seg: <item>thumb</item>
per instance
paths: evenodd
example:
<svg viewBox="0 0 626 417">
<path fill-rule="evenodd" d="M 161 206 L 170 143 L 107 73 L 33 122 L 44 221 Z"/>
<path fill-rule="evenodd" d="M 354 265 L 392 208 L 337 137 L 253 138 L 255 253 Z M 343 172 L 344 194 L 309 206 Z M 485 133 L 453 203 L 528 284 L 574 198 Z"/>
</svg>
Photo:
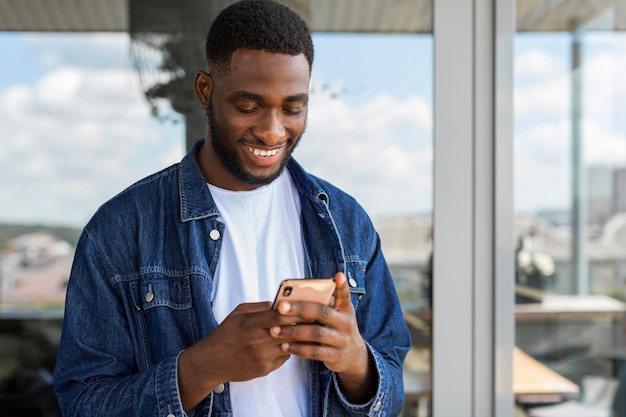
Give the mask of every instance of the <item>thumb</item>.
<svg viewBox="0 0 626 417">
<path fill-rule="evenodd" d="M 344 310 L 347 308 L 352 308 L 352 306 L 349 288 L 344 272 L 337 272 L 334 278 L 336 285 L 335 297 L 334 302 L 334 308 L 337 310 Z"/>
<path fill-rule="evenodd" d="M 239 313 L 247 313 L 260 312 L 264 311 L 269 310 L 271 306 L 271 302 L 256 302 L 254 303 L 243 303 L 238 305 L 233 311 Z"/>
</svg>

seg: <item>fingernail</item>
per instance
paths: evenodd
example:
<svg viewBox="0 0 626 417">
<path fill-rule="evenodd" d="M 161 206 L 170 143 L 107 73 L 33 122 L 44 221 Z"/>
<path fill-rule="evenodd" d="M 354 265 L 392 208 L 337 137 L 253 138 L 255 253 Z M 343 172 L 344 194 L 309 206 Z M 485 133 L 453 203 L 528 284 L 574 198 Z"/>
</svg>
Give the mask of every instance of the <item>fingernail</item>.
<svg viewBox="0 0 626 417">
<path fill-rule="evenodd" d="M 270 333 L 275 336 L 277 336 L 281 333 L 281 329 L 280 326 L 275 326 L 277 327 L 273 327 L 270 329 Z"/>
<path fill-rule="evenodd" d="M 284 313 L 289 312 L 291 308 L 291 306 L 289 302 L 283 302 L 282 305 L 282 309 Z"/>
</svg>

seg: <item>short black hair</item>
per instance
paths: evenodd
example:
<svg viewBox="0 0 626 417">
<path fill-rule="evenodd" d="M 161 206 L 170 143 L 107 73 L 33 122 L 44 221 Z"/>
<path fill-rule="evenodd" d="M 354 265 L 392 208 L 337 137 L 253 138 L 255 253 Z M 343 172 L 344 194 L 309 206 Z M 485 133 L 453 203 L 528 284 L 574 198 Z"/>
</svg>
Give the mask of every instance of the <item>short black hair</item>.
<svg viewBox="0 0 626 417">
<path fill-rule="evenodd" d="M 312 68 L 314 52 L 311 34 L 305 22 L 299 15 L 289 8 L 272 0 L 245 0 L 233 4 L 221 11 L 212 24 L 207 36 L 206 45 L 206 57 L 210 70 L 215 69 L 223 71 L 228 71 L 231 56 L 236 50 L 241 48 L 265 51 L 295 56 L 303 53 L 309 63 L 309 68 Z"/>
</svg>

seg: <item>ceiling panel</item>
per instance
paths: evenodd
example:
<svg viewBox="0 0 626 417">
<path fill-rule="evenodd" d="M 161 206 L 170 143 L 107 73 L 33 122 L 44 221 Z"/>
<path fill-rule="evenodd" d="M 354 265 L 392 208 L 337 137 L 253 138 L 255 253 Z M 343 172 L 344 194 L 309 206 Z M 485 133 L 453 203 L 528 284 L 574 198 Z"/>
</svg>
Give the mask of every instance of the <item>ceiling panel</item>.
<svg viewBox="0 0 626 417">
<path fill-rule="evenodd" d="M 170 24 L 175 16 L 179 16 L 179 26 L 182 17 L 190 15 L 180 10 L 182 5 L 193 11 L 197 9 L 206 10 L 207 28 L 214 13 L 235 0 L 124 0 L 0 0 L 0 31 L 87 31 L 130 31 L 132 25 L 136 31 L 171 32 L 178 26 Z M 367 32 L 390 33 L 430 33 L 432 29 L 432 1 L 426 0 L 279 0 L 301 14 L 308 22 L 313 32 Z M 519 31 L 569 31 L 577 24 L 591 30 L 626 30 L 626 0 L 517 0 L 517 22 Z"/>
<path fill-rule="evenodd" d="M 0 31 L 61 31 L 68 32 L 85 31 L 89 32 L 98 31 L 108 32 L 115 31 L 128 31 L 128 0 L 0 0 Z"/>
<path fill-rule="evenodd" d="M 577 28 L 588 30 L 626 30 L 626 19 L 625 10 L 626 0 L 525 0 L 517 2 L 517 20 L 518 30 L 523 31 L 551 32 L 558 31 L 571 31 Z"/>
</svg>

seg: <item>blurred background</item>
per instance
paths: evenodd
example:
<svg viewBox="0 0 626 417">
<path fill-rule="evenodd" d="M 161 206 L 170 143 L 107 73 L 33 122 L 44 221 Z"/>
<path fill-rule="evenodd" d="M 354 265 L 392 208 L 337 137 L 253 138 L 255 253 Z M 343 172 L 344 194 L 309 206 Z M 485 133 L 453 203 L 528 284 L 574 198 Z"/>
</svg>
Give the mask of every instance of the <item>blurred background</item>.
<svg viewBox="0 0 626 417">
<path fill-rule="evenodd" d="M 0 416 L 59 416 L 50 384 L 62 320 L 65 291 L 74 248 L 82 227 L 101 204 L 140 178 L 180 160 L 190 145 L 204 135 L 204 117 L 195 102 L 190 79 L 204 64 L 204 39 L 212 18 L 229 2 L 114 0 L 71 1 L 0 0 L 0 49 L 4 61 L 0 73 Z M 626 297 L 626 82 L 626 0 L 517 0 L 513 60 L 513 145 L 514 269 L 515 349 L 513 357 L 513 394 L 519 416 L 559 412 L 564 416 L 609 416 L 618 387 L 621 365 L 626 355 L 623 326 Z M 405 365 L 406 416 L 432 416 L 431 361 L 433 319 L 433 244 L 434 76 L 433 0 L 283 1 L 309 21 L 316 49 L 307 132 L 294 156 L 312 173 L 329 180 L 356 197 L 373 217 L 415 342 Z"/>
</svg>

